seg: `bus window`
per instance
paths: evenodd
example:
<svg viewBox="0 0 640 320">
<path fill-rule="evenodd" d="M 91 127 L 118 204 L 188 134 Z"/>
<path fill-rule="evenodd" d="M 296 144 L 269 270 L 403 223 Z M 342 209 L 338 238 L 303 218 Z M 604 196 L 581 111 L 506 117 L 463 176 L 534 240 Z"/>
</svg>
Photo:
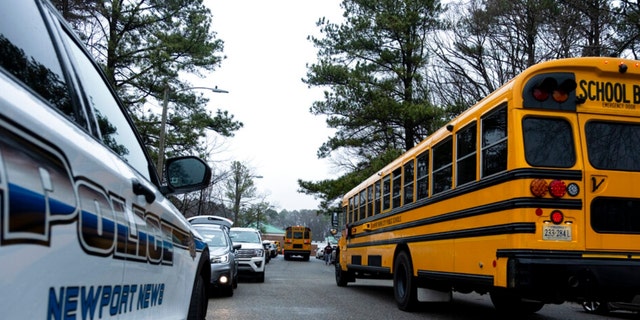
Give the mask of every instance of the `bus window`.
<svg viewBox="0 0 640 320">
<path fill-rule="evenodd" d="M 417 164 L 417 175 L 416 179 L 417 185 L 417 199 L 421 199 L 429 197 L 428 196 L 429 178 L 429 151 L 427 150 L 421 154 L 416 158 Z"/>
<path fill-rule="evenodd" d="M 640 171 L 640 125 L 628 123 L 619 123 L 595 121 L 587 122 L 585 129 L 589 160 L 592 166 L 599 169 L 612 170 L 635 171 Z"/>
<path fill-rule="evenodd" d="M 373 215 L 373 186 L 370 185 L 367 189 L 367 216 L 369 216 Z"/>
<path fill-rule="evenodd" d="M 383 212 L 390 209 L 391 201 L 390 203 L 391 191 L 391 183 L 390 176 L 388 175 L 383 178 L 383 197 L 382 201 L 383 205 L 382 210 Z"/>
<path fill-rule="evenodd" d="M 528 163 L 533 166 L 560 167 L 565 168 L 573 166 L 576 160 L 575 151 L 571 126 L 565 119 L 551 118 L 527 117 L 523 119 L 523 133 L 524 139 L 525 157 Z"/>
<path fill-rule="evenodd" d="M 397 168 L 397 169 L 393 171 L 393 179 L 392 188 L 393 192 L 392 197 L 392 204 L 393 208 L 397 208 L 400 207 L 401 203 L 401 197 L 402 181 L 401 168 Z"/>
<path fill-rule="evenodd" d="M 452 146 L 453 146 L 451 137 L 448 137 L 441 143 L 433 147 L 433 184 L 432 189 L 434 194 L 450 189 L 451 189 L 452 177 Z"/>
<path fill-rule="evenodd" d="M 414 202 L 414 161 L 412 160 L 404 164 L 403 168 L 404 172 L 404 198 L 403 202 L 405 205 Z"/>
<path fill-rule="evenodd" d="M 374 210 L 374 214 L 379 214 L 381 211 L 381 180 L 377 180 L 379 181 L 376 181 L 374 186 L 375 190 Z"/>
<path fill-rule="evenodd" d="M 362 190 L 359 195 L 359 220 L 366 218 L 366 190 Z"/>
<path fill-rule="evenodd" d="M 360 198 L 359 194 L 356 194 L 354 197 L 354 208 L 353 221 L 358 221 L 359 219 L 360 206 L 361 206 L 360 202 Z"/>
<path fill-rule="evenodd" d="M 347 222 L 350 223 L 354 222 L 354 207 L 355 209 L 354 201 L 354 197 L 353 197 L 349 199 L 349 206 L 347 218 Z"/>
<path fill-rule="evenodd" d="M 481 121 L 482 130 L 482 178 L 499 172 L 505 171 L 507 167 L 507 120 L 506 103 L 495 111 L 490 113 L 483 117 Z"/>
<path fill-rule="evenodd" d="M 458 131 L 456 135 L 457 156 L 456 171 L 456 185 L 460 185 L 476 180 L 476 124 L 474 121 L 473 123 Z"/>
</svg>

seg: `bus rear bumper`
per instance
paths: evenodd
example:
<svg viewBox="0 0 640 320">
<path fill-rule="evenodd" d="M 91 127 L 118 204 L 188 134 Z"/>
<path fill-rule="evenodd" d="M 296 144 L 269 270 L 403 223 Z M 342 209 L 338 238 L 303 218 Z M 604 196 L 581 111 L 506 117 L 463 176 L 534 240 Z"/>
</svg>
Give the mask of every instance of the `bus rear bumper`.
<svg viewBox="0 0 640 320">
<path fill-rule="evenodd" d="M 635 295 L 640 294 L 640 260 L 636 259 L 594 258 L 582 258 L 580 254 L 562 254 L 546 252 L 538 253 L 528 252 L 519 254 L 510 254 L 508 258 L 507 281 L 508 288 L 515 289 L 524 296 L 537 300 L 549 302 L 596 300 L 604 299 L 610 301 L 631 301 Z"/>
</svg>

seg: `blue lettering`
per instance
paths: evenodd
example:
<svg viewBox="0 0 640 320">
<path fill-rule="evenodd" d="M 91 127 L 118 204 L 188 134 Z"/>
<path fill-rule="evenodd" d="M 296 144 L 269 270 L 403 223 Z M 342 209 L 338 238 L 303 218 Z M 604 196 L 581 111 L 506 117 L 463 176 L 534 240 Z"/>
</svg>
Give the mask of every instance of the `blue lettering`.
<svg viewBox="0 0 640 320">
<path fill-rule="evenodd" d="M 102 287 L 100 286 L 97 287 L 94 295 L 94 287 L 92 285 L 87 292 L 87 287 L 82 287 L 81 292 L 81 313 L 83 320 L 88 318 L 93 319 L 95 312 L 100 296 Z"/>
<path fill-rule="evenodd" d="M 66 295 L 64 309 L 64 315 L 65 319 L 76 319 L 76 311 L 78 307 L 78 301 L 79 289 L 76 285 L 71 287 L 67 287 L 66 291 Z"/>
<path fill-rule="evenodd" d="M 157 304 L 161 304 L 162 298 L 162 293 L 164 285 L 162 284 L 156 284 L 158 285 L 153 285 L 152 290 L 151 301 L 151 305 L 154 306 Z"/>
<path fill-rule="evenodd" d="M 111 293 L 112 289 L 111 286 L 104 286 L 103 289 L 102 297 L 100 305 L 99 318 L 102 318 L 103 307 L 108 306 L 111 298 Z"/>
<path fill-rule="evenodd" d="M 47 313 L 47 319 L 51 320 L 84 319 L 96 319 L 96 309 L 99 309 L 97 316 L 100 319 L 106 316 L 105 308 L 108 308 L 109 317 L 133 311 L 134 297 L 137 291 L 138 293 L 138 300 L 137 309 L 144 309 L 163 304 L 163 300 L 165 284 L 161 283 L 159 284 L 145 284 L 139 286 L 135 284 L 128 285 L 102 286 L 78 286 L 60 287 L 57 293 L 55 288 L 49 288 L 49 297 Z M 141 290 L 138 292 L 138 286 Z"/>
<path fill-rule="evenodd" d="M 64 288 L 60 288 L 60 292 L 59 294 L 60 298 L 59 300 L 54 288 L 50 288 L 49 291 L 48 308 L 47 315 L 47 319 L 62 319 L 62 302 L 64 294 Z"/>
<path fill-rule="evenodd" d="M 137 285 L 133 284 L 135 285 L 131 285 L 130 290 L 131 295 L 130 293 L 129 307 L 129 311 L 132 311 L 133 304 L 134 306 L 133 300 L 135 293 L 137 290 Z"/>
<path fill-rule="evenodd" d="M 119 309 L 119 299 L 120 301 L 122 287 L 120 286 L 115 286 L 113 292 L 110 305 L 110 315 L 114 316 L 118 314 L 119 312 L 118 307 Z"/>
<path fill-rule="evenodd" d="M 149 307 L 149 295 L 151 284 L 146 284 L 148 285 L 141 285 L 140 288 L 140 292 L 138 298 L 137 309 L 144 309 Z"/>
</svg>

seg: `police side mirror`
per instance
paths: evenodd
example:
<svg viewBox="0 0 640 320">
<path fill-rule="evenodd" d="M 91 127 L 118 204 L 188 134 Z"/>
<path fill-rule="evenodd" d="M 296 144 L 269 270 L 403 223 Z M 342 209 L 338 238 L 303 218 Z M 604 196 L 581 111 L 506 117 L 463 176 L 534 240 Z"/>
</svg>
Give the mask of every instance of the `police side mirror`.
<svg viewBox="0 0 640 320">
<path fill-rule="evenodd" d="M 190 156 L 167 159 L 166 165 L 166 175 L 168 191 L 167 193 L 185 193 L 203 189 L 209 186 L 212 174 L 210 167 L 202 160 L 196 157 Z"/>
</svg>

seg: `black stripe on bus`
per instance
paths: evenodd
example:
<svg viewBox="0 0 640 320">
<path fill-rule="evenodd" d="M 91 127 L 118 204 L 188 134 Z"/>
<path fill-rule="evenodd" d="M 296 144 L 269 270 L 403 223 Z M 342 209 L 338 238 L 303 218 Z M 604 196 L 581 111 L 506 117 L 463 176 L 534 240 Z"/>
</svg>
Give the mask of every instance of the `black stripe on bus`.
<svg viewBox="0 0 640 320">
<path fill-rule="evenodd" d="M 454 285 L 454 287 L 456 283 L 460 283 L 466 285 L 472 284 L 476 286 L 482 286 L 491 287 L 494 285 L 494 281 L 493 276 L 472 274 L 468 274 L 448 272 L 440 272 L 434 271 L 418 270 L 418 277 L 419 281 L 426 281 L 425 284 L 428 288 L 429 285 L 438 287 L 431 282 L 442 282 Z"/>
<path fill-rule="evenodd" d="M 399 230 L 416 227 L 445 222 L 493 213 L 510 209 L 525 208 L 548 208 L 571 209 L 582 209 L 582 200 L 578 199 L 551 199 L 529 198 L 516 198 L 453 212 L 436 215 L 431 217 L 381 228 L 371 231 L 364 231 L 351 235 L 350 238 L 355 238 L 362 237 Z M 381 215 L 380 218 L 388 217 L 386 215 Z"/>
<path fill-rule="evenodd" d="M 556 170 L 529 168 L 525 168 L 502 173 L 458 188 L 447 191 L 429 198 L 421 199 L 413 203 L 394 209 L 388 213 L 380 214 L 363 219 L 349 226 L 354 227 L 416 209 L 454 198 L 469 193 L 514 180 L 529 178 L 540 178 L 582 181 L 582 170 Z M 539 208 L 582 209 L 582 203 L 581 199 L 544 199 L 529 197 L 523 197 L 494 203 L 473 208 L 466 209 L 420 220 L 387 228 L 382 228 L 372 232 L 362 232 L 350 237 L 355 237 L 396 230 L 408 227 L 418 226 L 464 218 L 495 212 L 496 211 L 519 208 Z"/>
<path fill-rule="evenodd" d="M 525 233 L 535 233 L 536 229 L 535 223 L 511 223 L 507 224 L 483 227 L 458 230 L 450 231 L 428 234 L 396 238 L 383 240 L 371 241 L 360 243 L 351 243 L 347 244 L 347 248 L 354 248 L 387 245 L 394 244 L 431 241 L 453 239 L 477 237 L 508 234 Z"/>
</svg>

